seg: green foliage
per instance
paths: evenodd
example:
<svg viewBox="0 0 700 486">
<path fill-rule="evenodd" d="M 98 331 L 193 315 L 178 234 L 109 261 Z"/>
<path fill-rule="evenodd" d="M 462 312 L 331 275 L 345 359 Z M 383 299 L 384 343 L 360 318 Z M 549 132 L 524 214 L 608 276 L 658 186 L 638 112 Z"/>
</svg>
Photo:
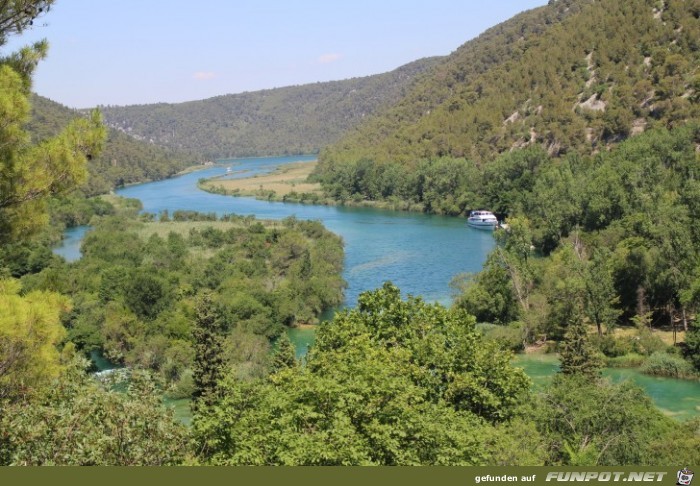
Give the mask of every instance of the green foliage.
<svg viewBox="0 0 700 486">
<path fill-rule="evenodd" d="M 85 374 L 83 369 L 74 364 L 66 375 L 61 377 L 35 399 L 4 407 L 0 416 L 0 428 L 3 432 L 0 442 L 0 464 L 33 466 L 44 465 L 78 465 L 147 466 L 176 465 L 183 461 L 187 452 L 186 429 L 173 419 L 172 412 L 164 409 L 160 395 L 149 377 L 141 372 L 132 372 L 126 393 L 112 391 L 105 385 Z"/>
<path fill-rule="evenodd" d="M 143 272 L 139 272 L 132 276 L 124 289 L 124 296 L 125 302 L 129 309 L 142 319 L 151 320 L 171 305 L 172 298 L 168 283 L 162 279 Z"/>
<path fill-rule="evenodd" d="M 214 215 L 175 211 L 172 222 L 142 223 L 126 210 L 115 209 L 118 215 L 92 218 L 93 228 L 83 240 L 83 258 L 71 265 L 50 263 L 37 274 L 23 277 L 24 289 L 61 290 L 73 298 L 76 306 L 63 319 L 70 339 L 84 352 L 100 350 L 114 363 L 147 368 L 159 373 L 172 393 L 180 394 L 193 386 L 200 387 L 201 371 L 208 366 L 220 365 L 235 370 L 242 379 L 263 376 L 268 371 L 271 342 L 287 327 L 300 322 L 314 322 L 325 308 L 341 303 L 345 284 L 340 276 L 343 260 L 342 242 L 319 223 L 293 220 L 263 223 L 248 217 L 226 216 L 219 222 Z M 208 385 L 214 386 L 219 376 L 207 372 Z M 207 329 L 205 317 L 213 318 L 216 329 Z M 196 304 L 206 294 L 208 303 L 202 310 Z M 122 203 L 115 199 L 115 207 L 123 207 Z M 60 278 L 52 279 L 56 271 Z"/>
<path fill-rule="evenodd" d="M 694 372 L 692 364 L 677 355 L 673 355 L 663 352 L 655 352 L 644 361 L 640 371 L 645 374 L 657 376 L 664 376 L 676 378 L 687 378 L 697 376 Z"/>
<path fill-rule="evenodd" d="M 299 364 L 296 358 L 296 351 L 287 333 L 283 333 L 277 341 L 276 345 L 277 347 L 272 358 L 271 371 L 274 373 L 291 368 L 296 368 Z"/>
<path fill-rule="evenodd" d="M 655 126 L 676 127 L 700 115 L 697 103 L 688 100 L 695 98 L 700 51 L 696 40 L 700 35 L 694 2 L 671 0 L 660 6 L 660 17 L 655 16 L 656 0 L 608 0 L 604 2 L 560 0 L 518 15 L 464 44 L 414 84 L 399 102 L 382 110 L 321 152 L 319 174 L 330 192 L 339 176 L 363 160 L 376 165 L 399 165 L 398 173 L 406 173 L 408 182 L 417 174 L 420 160 L 443 157 L 464 158 L 489 166 L 497 155 L 538 144 L 553 156 L 575 152 L 588 153 L 618 142 L 641 130 Z M 364 188 L 359 194 L 374 198 L 378 197 Z"/>
<path fill-rule="evenodd" d="M 634 353 L 630 353 L 628 354 L 620 355 L 605 359 L 605 366 L 611 368 L 637 368 L 641 366 L 647 358 L 645 356 Z"/>
<path fill-rule="evenodd" d="M 222 349 L 224 332 L 224 324 L 214 305 L 210 294 L 204 292 L 196 303 L 195 315 L 196 321 L 194 329 L 194 344 L 195 354 L 193 374 L 195 409 L 212 405 L 217 399 L 218 384 L 224 375 L 224 358 Z"/>
<path fill-rule="evenodd" d="M 447 310 L 436 304 L 430 305 L 417 298 L 409 297 L 407 301 L 401 300 L 399 290 L 391 284 L 386 284 L 379 291 L 362 293 L 356 310 L 339 314 L 334 320 L 333 325 L 323 325 L 319 331 L 312 353 L 325 353 L 327 358 L 332 356 L 331 351 L 345 352 L 347 347 L 352 347 L 353 337 L 366 334 L 379 346 L 391 349 L 396 346 L 407 351 L 413 364 L 420 368 L 414 371 L 417 382 L 431 390 L 435 399 L 444 400 L 460 410 L 468 410 L 490 420 L 499 421 L 511 416 L 528 382 L 524 374 L 510 366 L 508 353 L 499 351 L 496 343 L 483 343 L 482 338 L 474 326 L 474 319 L 459 309 Z M 314 360 L 307 366 L 314 367 Z"/>
<path fill-rule="evenodd" d="M 437 63 L 438 58 L 427 58 L 403 66 L 389 73 L 340 81 L 327 82 L 222 96 L 179 104 L 159 104 L 124 106 L 100 106 L 109 126 L 173 150 L 184 150 L 212 158 L 315 153 L 353 128 L 365 118 L 379 109 L 397 102 L 414 80 Z"/>
<path fill-rule="evenodd" d="M 364 464 L 404 465 L 413 464 L 487 464 L 491 457 L 511 456 L 521 439 L 504 439 L 488 421 L 501 422 L 512 416 L 519 404 L 528 394 L 528 381 L 523 372 L 510 366 L 510 355 L 499 350 L 497 345 L 484 342 L 474 327 L 473 320 L 461 311 L 453 311 L 412 298 L 403 301 L 397 288 L 389 283 L 381 289 L 361 294 L 357 310 L 340 312 L 331 323 L 323 323 L 304 367 L 285 367 L 265 380 L 254 382 L 226 381 L 222 389 L 223 397 L 218 404 L 195 416 L 193 426 L 201 461 L 214 464 L 355 465 Z"/>
<path fill-rule="evenodd" d="M 700 207 L 696 202 L 700 193 L 696 184 L 698 127 L 695 123 L 672 130 L 653 130 L 624 142 L 612 150 L 590 158 L 569 157 L 565 160 L 552 160 L 539 164 L 530 181 L 523 182 L 522 171 L 516 171 L 515 195 L 509 209 L 509 230 L 496 234 L 500 244 L 487 261 L 482 272 L 457 285 L 460 293 L 455 303 L 474 314 L 479 321 L 506 324 L 514 321 L 523 322 L 525 341 L 532 342 L 544 338 L 561 340 L 574 316 L 597 328 L 602 351 L 611 356 L 634 352 L 649 355 L 666 347 L 650 326 L 662 324 L 670 328 L 690 319 L 700 300 L 696 298 L 700 255 L 694 242 L 700 235 L 692 222 L 700 216 Z M 618 325 L 629 325 L 639 315 L 648 315 L 648 321 L 638 332 L 637 339 L 624 349 L 612 349 L 618 345 L 602 338 Z M 565 174 L 562 186 L 553 192 L 556 183 L 551 174 Z M 581 209 L 575 211 L 560 202 L 571 200 Z"/>
<path fill-rule="evenodd" d="M 18 242 L 0 246 L 0 270 L 4 269 L 9 276 L 16 278 L 29 274 L 37 273 L 51 265 L 56 263 L 57 257 L 52 252 L 45 238 L 25 242 Z"/>
<path fill-rule="evenodd" d="M 552 385 L 539 395 L 533 411 L 535 421 L 544 438 L 549 455 L 546 464 L 555 465 L 589 466 L 598 465 L 659 465 L 683 459 L 697 460 L 698 451 L 696 445 L 700 441 L 692 429 L 665 416 L 655 408 L 642 390 L 629 383 L 613 384 L 603 380 L 592 382 L 582 375 L 557 375 Z"/>
<path fill-rule="evenodd" d="M 686 335 L 685 344 L 685 354 L 693 364 L 696 370 L 700 370 L 700 324 L 696 321 L 691 325 L 689 330 Z"/>
<path fill-rule="evenodd" d="M 60 198 L 55 198 L 49 201 L 49 209 L 52 226 L 58 226 L 62 225 L 69 228 L 89 224 L 90 220 L 93 216 L 104 216 L 116 214 L 117 208 L 109 201 L 101 197 L 85 198 L 78 193 L 74 193 Z"/>
<path fill-rule="evenodd" d="M 485 340 L 495 341 L 503 349 L 512 351 L 517 353 L 524 350 L 524 332 L 522 323 L 517 322 L 513 322 L 507 326 L 497 325 L 490 325 L 486 324 L 476 325 L 484 332 Z M 487 330 L 484 326 L 488 326 Z"/>
<path fill-rule="evenodd" d="M 306 369 L 281 371 L 268 383 L 227 382 L 224 388 L 225 397 L 209 415 L 194 417 L 193 430 L 203 463 L 220 465 L 354 465 L 487 464 L 488 456 L 483 443 L 499 440 L 497 436 L 475 416 L 421 399 L 424 392 L 402 376 L 402 370 L 372 353 L 351 369 L 355 374 L 352 378 L 339 369 L 337 376 L 321 376 Z"/>
<path fill-rule="evenodd" d="M 54 0 L 10 0 L 3 3 L 0 13 L 0 46 L 4 45 L 8 36 L 20 34 L 25 30 L 31 28 L 35 19 L 50 10 Z"/>
<path fill-rule="evenodd" d="M 73 121 L 59 135 L 32 146 L 24 127 L 29 117 L 29 89 L 23 76 L 5 62 L 0 61 L 0 84 L 2 95 L 0 102 L 0 118 L 4 121 L 0 130 L 0 207 L 0 243 L 25 239 L 46 223 L 46 198 L 67 193 L 86 180 L 86 161 L 100 151 L 105 134 L 99 113 L 93 112 L 90 117 Z M 37 57 L 42 57 L 38 51 Z"/>
<path fill-rule="evenodd" d="M 67 311 L 70 306 L 68 299 L 56 293 L 39 291 L 30 292 L 25 295 L 19 295 L 20 285 L 17 280 L 0 280 L 0 357 L 0 402 L 7 400 L 14 401 L 35 393 L 56 377 L 62 368 L 59 359 L 58 345 L 65 336 L 65 330 L 60 323 L 61 313 Z"/>
<path fill-rule="evenodd" d="M 452 284 L 461 292 L 456 299 L 455 305 L 460 308 L 475 316 L 478 322 L 486 322 L 504 324 L 517 320 L 519 313 L 519 309 L 510 277 L 498 254 L 494 253 L 488 256 L 483 271 L 473 276 L 468 276 L 460 282 L 459 277 Z"/>
<path fill-rule="evenodd" d="M 586 328 L 581 318 L 574 317 L 574 321 L 569 323 L 560 351 L 561 362 L 560 367 L 561 373 L 568 375 L 577 375 L 590 378 L 598 376 L 602 367 L 602 363 L 588 337 Z"/>
<path fill-rule="evenodd" d="M 81 192 L 89 196 L 106 193 L 117 187 L 138 182 L 163 179 L 172 176 L 189 166 L 201 162 L 201 155 L 167 149 L 136 139 L 121 131 L 111 128 L 107 132 L 106 140 L 102 153 L 91 158 L 87 164 L 88 178 L 80 187 Z M 82 114 L 35 94 L 32 98 L 32 116 L 27 127 L 35 140 L 41 141 L 54 136 L 75 119 L 80 119 Z"/>
</svg>

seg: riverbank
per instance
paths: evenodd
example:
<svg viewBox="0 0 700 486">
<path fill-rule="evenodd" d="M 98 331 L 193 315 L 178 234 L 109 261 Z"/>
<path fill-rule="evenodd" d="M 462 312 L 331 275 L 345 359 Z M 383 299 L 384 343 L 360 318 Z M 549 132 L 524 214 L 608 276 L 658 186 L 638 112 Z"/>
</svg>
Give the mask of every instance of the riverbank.
<svg viewBox="0 0 700 486">
<path fill-rule="evenodd" d="M 206 191 L 219 194 L 254 197 L 270 200 L 281 200 L 293 194 L 322 195 L 321 184 L 308 182 L 308 177 L 315 169 L 317 161 L 303 162 L 290 163 L 276 169 L 271 173 L 236 179 L 224 179 L 228 174 L 215 177 L 199 182 L 198 187 Z"/>
<path fill-rule="evenodd" d="M 202 190 L 214 194 L 239 197 L 251 197 L 261 200 L 273 202 L 289 202 L 328 206 L 354 207 L 423 213 L 427 212 L 423 204 L 395 199 L 384 201 L 367 200 L 356 197 L 343 200 L 337 200 L 325 195 L 320 183 L 312 182 L 308 180 L 317 165 L 317 161 L 286 164 L 270 173 L 266 174 L 234 179 L 224 179 L 228 174 L 221 175 L 198 181 L 197 187 Z M 234 175 L 243 171 L 233 171 Z"/>
<path fill-rule="evenodd" d="M 642 388 L 656 406 L 666 415 L 680 421 L 696 418 L 700 413 L 700 381 L 696 379 L 686 379 L 651 375 L 643 373 L 641 369 L 636 367 L 615 368 L 607 367 L 602 369 L 602 376 L 616 383 L 628 381 Z M 555 353 L 516 354 L 512 362 L 516 366 L 522 368 L 532 381 L 534 390 L 542 390 L 549 386 L 554 375 L 559 372 L 559 356 Z"/>
<path fill-rule="evenodd" d="M 213 162 L 206 162 L 204 163 L 198 164 L 187 167 L 174 175 L 173 177 L 181 176 L 195 172 L 197 172 L 211 168 L 217 164 Z"/>
</svg>

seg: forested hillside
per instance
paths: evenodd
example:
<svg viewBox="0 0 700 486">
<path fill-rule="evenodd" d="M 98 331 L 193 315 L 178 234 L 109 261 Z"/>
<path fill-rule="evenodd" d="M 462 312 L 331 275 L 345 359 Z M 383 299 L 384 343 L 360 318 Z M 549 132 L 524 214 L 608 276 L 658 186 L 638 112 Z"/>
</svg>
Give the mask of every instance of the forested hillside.
<svg viewBox="0 0 700 486">
<path fill-rule="evenodd" d="M 389 73 L 340 81 L 311 84 L 221 96 L 208 99 L 177 104 L 160 104 L 119 107 L 113 106 L 100 106 L 107 124 L 140 139 L 171 148 L 195 151 L 211 158 L 224 157 L 315 153 L 321 148 L 336 141 L 348 130 L 379 109 L 397 102 L 404 95 L 417 77 L 428 70 L 438 62 L 438 58 L 426 58 L 401 67 Z"/>
<path fill-rule="evenodd" d="M 100 155 L 91 159 L 88 164 L 89 178 L 82 188 L 87 195 L 101 194 L 122 185 L 136 182 L 166 178 L 201 160 L 199 156 L 167 149 L 137 140 L 117 130 L 111 129 L 108 133 L 104 149 Z M 56 135 L 73 120 L 81 116 L 78 112 L 35 94 L 32 98 L 32 115 L 28 128 L 35 140 L 40 141 Z"/>
<path fill-rule="evenodd" d="M 463 45 L 420 82 L 399 104 L 367 121 L 339 142 L 322 152 L 320 169 L 327 182 L 333 182 L 341 166 L 364 159 L 377 163 L 399 162 L 414 168 L 419 160 L 444 156 L 466 158 L 480 164 L 489 162 L 496 154 L 539 143 L 552 155 L 560 155 L 573 151 L 591 153 L 653 127 L 671 128 L 700 115 L 698 100 L 700 53 L 700 3 L 696 0 L 560 0 L 519 15 Z"/>
</svg>

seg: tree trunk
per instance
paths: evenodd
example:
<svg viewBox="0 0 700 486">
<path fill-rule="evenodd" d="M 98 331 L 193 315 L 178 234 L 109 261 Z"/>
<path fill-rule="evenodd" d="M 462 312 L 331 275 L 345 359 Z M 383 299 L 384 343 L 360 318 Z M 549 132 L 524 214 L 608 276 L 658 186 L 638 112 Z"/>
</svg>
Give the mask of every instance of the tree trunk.
<svg viewBox="0 0 700 486">
<path fill-rule="evenodd" d="M 669 304 L 669 310 L 668 308 L 669 314 L 670 324 L 671 324 L 673 335 L 673 341 L 674 347 L 677 343 L 677 334 L 676 323 L 674 317 L 673 310 L 673 306 Z"/>
</svg>

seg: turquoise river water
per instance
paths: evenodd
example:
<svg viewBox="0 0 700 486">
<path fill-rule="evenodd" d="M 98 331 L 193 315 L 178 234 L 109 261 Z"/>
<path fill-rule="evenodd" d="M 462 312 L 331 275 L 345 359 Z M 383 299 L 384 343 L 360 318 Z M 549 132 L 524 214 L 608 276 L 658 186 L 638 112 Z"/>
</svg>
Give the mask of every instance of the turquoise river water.
<svg viewBox="0 0 700 486">
<path fill-rule="evenodd" d="M 345 245 L 345 267 L 343 275 L 347 283 L 345 305 L 353 307 L 360 292 L 377 288 L 388 280 L 399 286 L 404 294 L 420 295 L 427 300 L 448 304 L 451 300 L 450 280 L 461 272 L 478 272 L 495 244 L 491 232 L 467 227 L 464 219 L 460 218 L 361 208 L 351 208 L 262 201 L 253 199 L 211 194 L 197 189 L 197 179 L 218 176 L 235 178 L 267 173 L 285 163 L 314 160 L 312 156 L 295 156 L 228 160 L 200 171 L 161 181 L 136 185 L 118 190 L 117 195 L 142 200 L 144 211 L 157 214 L 165 210 L 172 212 L 179 209 L 226 214 L 254 215 L 260 219 L 280 219 L 291 216 L 301 219 L 319 220 L 329 229 L 342 237 Z M 649 377 L 632 370 L 608 370 L 607 374 L 614 380 L 631 379 L 644 388 L 659 408 L 679 419 L 700 415 L 700 382 Z M 536 386 L 542 385 L 557 368 L 556 358 L 541 358 L 524 356 L 515 361 L 533 378 Z M 80 242 L 87 229 L 83 227 L 68 230 L 62 247 L 54 250 L 70 261 L 80 257 Z M 302 356 L 315 337 L 313 329 L 292 329 L 289 334 Z"/>
</svg>

